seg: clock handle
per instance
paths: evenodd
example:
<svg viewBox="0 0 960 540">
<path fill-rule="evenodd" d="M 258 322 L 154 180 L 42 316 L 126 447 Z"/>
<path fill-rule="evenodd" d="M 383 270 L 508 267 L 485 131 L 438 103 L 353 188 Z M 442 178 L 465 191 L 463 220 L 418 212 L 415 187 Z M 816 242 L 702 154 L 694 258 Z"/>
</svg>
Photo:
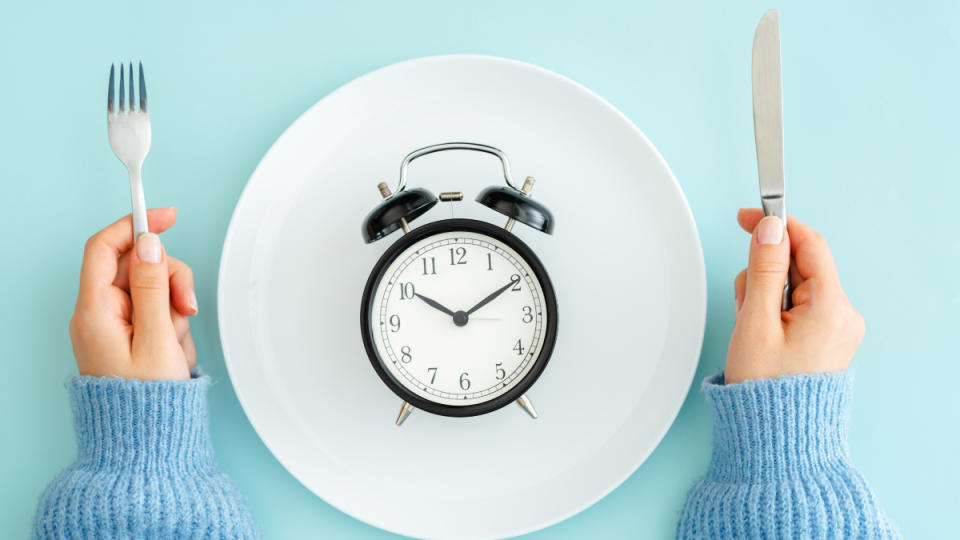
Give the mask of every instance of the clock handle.
<svg viewBox="0 0 960 540">
<path fill-rule="evenodd" d="M 405 189 L 406 184 L 407 170 L 410 163 L 420 157 L 437 152 L 449 150 L 469 150 L 487 153 L 498 157 L 501 162 L 503 170 L 504 178 L 508 186 L 518 191 L 523 191 L 521 186 L 515 183 L 511 176 L 509 161 L 505 153 L 496 147 L 477 143 L 459 142 L 450 142 L 423 147 L 407 154 L 401 163 L 399 183 L 394 193 L 398 193 Z"/>
</svg>

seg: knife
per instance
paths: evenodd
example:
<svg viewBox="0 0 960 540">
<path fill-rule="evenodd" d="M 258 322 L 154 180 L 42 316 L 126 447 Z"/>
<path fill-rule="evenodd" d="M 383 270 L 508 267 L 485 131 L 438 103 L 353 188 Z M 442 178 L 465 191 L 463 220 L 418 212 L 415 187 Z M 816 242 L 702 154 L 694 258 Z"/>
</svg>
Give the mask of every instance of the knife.
<svg viewBox="0 0 960 540">
<path fill-rule="evenodd" d="M 756 29 L 752 54 L 752 81 L 755 136 L 761 201 L 765 217 L 772 215 L 779 217 L 785 227 L 787 222 L 785 203 L 785 186 L 783 160 L 783 138 L 780 41 L 777 10 L 769 10 L 762 17 Z M 785 311 L 791 309 L 789 276 L 783 290 L 781 309 Z"/>
</svg>

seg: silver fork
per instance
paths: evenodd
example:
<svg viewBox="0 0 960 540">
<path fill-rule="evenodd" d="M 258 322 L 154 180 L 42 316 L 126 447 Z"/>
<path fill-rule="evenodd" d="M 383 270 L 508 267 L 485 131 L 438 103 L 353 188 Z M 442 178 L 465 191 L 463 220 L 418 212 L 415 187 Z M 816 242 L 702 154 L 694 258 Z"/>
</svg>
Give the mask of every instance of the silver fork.
<svg viewBox="0 0 960 540">
<path fill-rule="evenodd" d="M 149 150 L 151 139 L 151 131 L 147 107 L 147 96 L 142 63 L 139 64 L 139 112 L 134 109 L 134 94 L 133 68 L 132 61 L 129 65 L 129 111 L 124 108 L 124 67 L 121 62 L 119 89 L 119 112 L 115 112 L 114 85 L 114 65 L 111 65 L 108 94 L 108 135 L 112 150 L 119 159 L 128 168 L 131 189 L 133 226 L 133 235 L 135 242 L 142 233 L 148 232 L 146 209 L 142 185 L 141 170 L 143 162 Z"/>
</svg>

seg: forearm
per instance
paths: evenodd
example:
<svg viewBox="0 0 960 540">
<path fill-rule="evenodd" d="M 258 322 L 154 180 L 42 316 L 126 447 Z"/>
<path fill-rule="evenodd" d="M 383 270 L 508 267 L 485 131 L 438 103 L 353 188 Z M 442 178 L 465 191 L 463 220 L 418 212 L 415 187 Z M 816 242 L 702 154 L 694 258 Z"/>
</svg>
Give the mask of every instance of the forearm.
<svg viewBox="0 0 960 540">
<path fill-rule="evenodd" d="M 191 537 L 246 538 L 256 536 L 252 520 L 238 492 L 230 480 L 217 467 L 209 437 L 207 407 L 208 376 L 199 376 L 183 381 L 142 381 L 87 376 L 72 378 L 68 383 L 78 444 L 78 459 L 52 482 L 41 497 L 34 523 L 34 538 Z"/>
<path fill-rule="evenodd" d="M 848 371 L 830 374 L 798 375 L 724 386 L 722 375 L 705 379 L 703 388 L 711 407 L 714 420 L 713 452 L 708 472 L 688 494 L 678 532 L 678 538 L 731 537 L 817 538 L 826 537 L 861 538 L 891 538 L 900 536 L 884 515 L 864 479 L 850 464 L 847 442 L 847 420 L 852 381 L 852 375 Z"/>
</svg>

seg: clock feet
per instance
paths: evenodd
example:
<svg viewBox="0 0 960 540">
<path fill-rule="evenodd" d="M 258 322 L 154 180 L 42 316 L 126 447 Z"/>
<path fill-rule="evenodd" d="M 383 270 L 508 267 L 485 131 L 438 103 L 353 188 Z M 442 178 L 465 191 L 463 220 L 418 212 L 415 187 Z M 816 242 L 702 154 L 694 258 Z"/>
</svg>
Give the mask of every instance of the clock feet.
<svg viewBox="0 0 960 540">
<path fill-rule="evenodd" d="M 396 425 L 400 426 L 410 414 L 414 408 L 413 406 L 406 402 L 403 402 L 399 413 L 396 420 Z"/>
<path fill-rule="evenodd" d="M 529 397 L 525 394 L 522 394 L 515 402 L 522 408 L 534 419 L 538 417 L 537 413 Z"/>
</svg>

